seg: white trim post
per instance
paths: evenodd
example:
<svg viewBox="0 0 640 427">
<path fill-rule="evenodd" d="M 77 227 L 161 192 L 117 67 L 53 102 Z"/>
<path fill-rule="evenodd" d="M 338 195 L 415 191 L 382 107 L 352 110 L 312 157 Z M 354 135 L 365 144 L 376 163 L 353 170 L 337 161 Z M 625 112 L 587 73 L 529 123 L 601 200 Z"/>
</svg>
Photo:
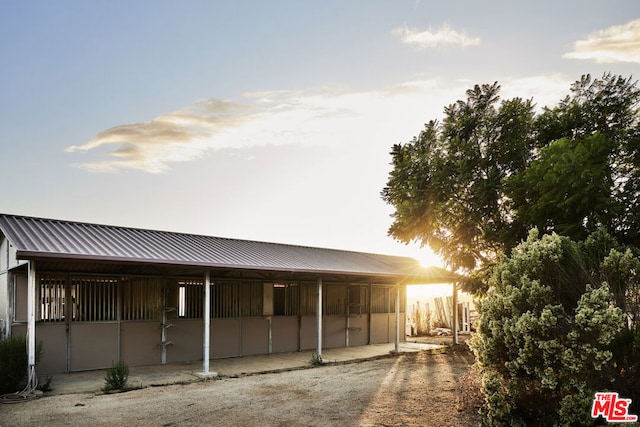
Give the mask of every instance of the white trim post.
<svg viewBox="0 0 640 427">
<path fill-rule="evenodd" d="M 453 304 L 452 302 L 453 310 L 452 316 L 453 332 L 453 344 L 455 345 L 459 343 L 458 336 L 458 326 L 459 322 L 458 317 L 458 294 L 457 283 L 454 282 L 452 286 L 453 286 Z"/>
<path fill-rule="evenodd" d="M 35 390 L 37 383 L 37 378 L 35 374 L 36 356 L 36 300 L 37 296 L 36 289 L 36 272 L 35 263 L 33 260 L 28 262 L 28 266 L 27 309 L 27 318 L 28 322 L 27 326 L 28 364 L 28 381 L 26 390 L 30 391 Z"/>
<path fill-rule="evenodd" d="M 203 303 L 203 375 L 205 376 L 209 375 L 210 342 L 210 272 L 206 271 L 205 276 L 203 295 L 204 300 Z"/>
<path fill-rule="evenodd" d="M 323 299 L 322 290 L 322 278 L 318 276 L 317 283 L 317 294 L 318 298 L 317 305 L 317 338 L 316 357 L 318 361 L 322 361 L 322 321 L 323 317 L 322 308 L 322 297 Z"/>
<path fill-rule="evenodd" d="M 400 346 L 399 344 L 400 342 L 400 286 L 399 282 L 396 286 L 395 310 L 395 352 L 399 354 Z"/>
</svg>

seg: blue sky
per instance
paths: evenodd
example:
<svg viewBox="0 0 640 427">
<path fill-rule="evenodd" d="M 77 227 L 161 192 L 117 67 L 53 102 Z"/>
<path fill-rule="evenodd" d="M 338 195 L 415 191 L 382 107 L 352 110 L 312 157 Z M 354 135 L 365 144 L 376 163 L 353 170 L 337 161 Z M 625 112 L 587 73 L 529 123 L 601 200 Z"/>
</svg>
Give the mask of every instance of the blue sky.
<svg viewBox="0 0 640 427">
<path fill-rule="evenodd" d="M 390 148 L 394 143 L 409 142 L 428 120 L 441 117 L 444 106 L 464 97 L 465 90 L 476 84 L 500 82 L 503 100 L 514 96 L 533 98 L 540 106 L 553 105 L 567 94 L 571 83 L 587 72 L 599 77 L 606 71 L 637 78 L 640 70 L 640 4 L 637 0 L 581 1 L 318 1 L 33 1 L 0 2 L 0 157 L 2 161 L 0 212 L 231 237 L 413 256 L 434 263 L 427 251 L 398 243 L 386 236 L 393 210 L 379 196 L 389 174 Z"/>
</svg>

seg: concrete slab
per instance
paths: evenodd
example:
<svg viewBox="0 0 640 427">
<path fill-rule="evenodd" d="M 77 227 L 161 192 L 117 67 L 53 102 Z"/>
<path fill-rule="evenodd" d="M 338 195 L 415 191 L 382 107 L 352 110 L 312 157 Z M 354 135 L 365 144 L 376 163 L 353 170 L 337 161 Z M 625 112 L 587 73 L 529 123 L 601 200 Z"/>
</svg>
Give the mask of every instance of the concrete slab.
<svg viewBox="0 0 640 427">
<path fill-rule="evenodd" d="M 217 378 L 234 377 L 315 367 L 311 362 L 314 351 L 294 352 L 210 360 L 210 371 L 218 373 Z M 129 385 L 140 388 L 174 384 L 183 384 L 206 380 L 197 375 L 202 372 L 202 361 L 190 363 L 180 363 L 139 367 L 130 367 Z M 54 375 L 51 383 L 52 390 L 44 394 L 46 395 L 89 393 L 100 394 L 103 387 L 106 370 L 89 371 L 68 373 Z M 383 357 L 392 357 L 396 346 L 390 343 L 363 346 L 323 349 L 322 356 L 325 364 L 347 363 Z M 437 350 L 445 347 L 439 345 L 407 342 L 402 342 L 400 346 L 400 353 Z"/>
</svg>

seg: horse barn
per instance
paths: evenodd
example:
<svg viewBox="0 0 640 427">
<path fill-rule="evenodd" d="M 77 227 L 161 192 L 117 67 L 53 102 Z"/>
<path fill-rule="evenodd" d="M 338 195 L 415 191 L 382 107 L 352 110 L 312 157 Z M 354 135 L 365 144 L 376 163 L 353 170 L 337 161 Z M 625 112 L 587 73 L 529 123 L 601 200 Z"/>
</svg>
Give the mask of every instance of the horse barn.
<svg viewBox="0 0 640 427">
<path fill-rule="evenodd" d="M 37 367 L 38 375 L 105 368 L 119 361 L 135 366 L 203 360 L 203 374 L 209 373 L 209 359 L 314 349 L 320 358 L 323 348 L 368 345 L 403 341 L 406 284 L 454 283 L 460 277 L 437 267 L 424 268 L 413 258 L 224 238 L 0 214 L 0 337 L 27 335 L 30 373 L 35 374 L 36 348 L 42 349 Z"/>
</svg>

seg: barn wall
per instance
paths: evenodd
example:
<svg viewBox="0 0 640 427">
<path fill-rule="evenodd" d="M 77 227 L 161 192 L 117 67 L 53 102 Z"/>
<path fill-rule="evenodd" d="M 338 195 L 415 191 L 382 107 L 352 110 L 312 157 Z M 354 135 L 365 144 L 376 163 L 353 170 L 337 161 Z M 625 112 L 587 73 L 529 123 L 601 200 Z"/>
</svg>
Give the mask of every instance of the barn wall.
<svg viewBox="0 0 640 427">
<path fill-rule="evenodd" d="M 391 335 L 389 329 L 389 318 L 392 317 L 388 314 L 371 314 L 371 344 L 387 343 L 391 341 Z"/>
<path fill-rule="evenodd" d="M 15 322 L 27 322 L 27 300 L 28 302 L 27 294 L 28 290 L 27 281 L 27 275 L 23 274 L 16 274 L 15 277 L 15 297 L 14 318 Z"/>
<path fill-rule="evenodd" d="M 203 350 L 202 346 L 203 330 L 203 323 L 202 319 L 175 319 L 170 322 L 175 326 L 169 329 L 167 333 L 168 340 L 174 343 L 167 347 L 167 362 L 170 363 L 195 361 L 202 360 Z"/>
<path fill-rule="evenodd" d="M 297 316 L 276 316 L 272 318 L 272 353 L 291 352 L 299 350 L 299 321 Z"/>
<path fill-rule="evenodd" d="M 17 337 L 25 337 L 27 333 L 27 325 L 25 324 L 14 324 L 12 328 L 12 336 Z"/>
<path fill-rule="evenodd" d="M 10 242 L 6 239 L 2 233 L 0 233 L 0 272 L 13 268 L 26 261 L 21 261 L 17 260 L 16 255 L 16 250 Z"/>
<path fill-rule="evenodd" d="M 157 364 L 161 364 L 161 326 L 160 322 L 148 321 L 130 322 L 122 322 L 120 326 L 121 330 L 121 353 L 120 360 L 131 366 L 139 366 Z"/>
<path fill-rule="evenodd" d="M 355 346 L 364 345 L 368 344 L 369 337 L 368 316 L 366 315 L 359 316 L 351 316 L 349 319 L 349 346 Z"/>
<path fill-rule="evenodd" d="M 7 271 L 9 267 L 9 242 L 0 231 L 0 274 Z"/>
<path fill-rule="evenodd" d="M 342 315 L 338 316 L 325 316 L 323 320 L 323 348 L 329 348 L 344 347 L 346 344 L 346 316 Z"/>
<path fill-rule="evenodd" d="M 88 323 L 70 323 L 70 367 L 71 371 L 75 371 L 108 368 L 119 361 L 118 348 L 118 322 Z"/>
<path fill-rule="evenodd" d="M 264 318 L 244 318 L 241 320 L 242 324 L 242 342 L 241 355 L 244 356 L 260 354 L 268 354 L 269 348 L 269 329 L 268 320 Z"/>
<path fill-rule="evenodd" d="M 37 345 L 42 345 L 42 352 L 37 367 L 38 374 L 52 374 L 66 371 L 67 367 L 67 342 L 66 325 L 63 323 L 36 323 L 36 339 Z"/>
<path fill-rule="evenodd" d="M 8 285 L 9 281 L 8 278 L 9 274 L 8 270 L 9 258 L 9 242 L 0 232 L 0 339 L 4 339 L 9 330 L 8 325 L 10 321 L 9 308 L 9 289 Z"/>
<path fill-rule="evenodd" d="M 43 356 L 38 373 L 46 374 L 58 372 L 108 368 L 117 361 L 123 361 L 130 366 L 162 364 L 162 318 L 165 307 L 176 308 L 167 314 L 167 323 L 174 325 L 166 330 L 166 339 L 172 343 L 166 347 L 166 363 L 202 361 L 202 300 L 203 290 L 201 281 L 149 277 L 56 273 L 40 273 L 38 282 L 36 341 L 43 344 Z M 211 359 L 317 349 L 316 287 L 310 284 L 277 284 L 277 295 L 271 292 L 276 285 L 253 281 L 245 282 L 228 280 L 217 282 L 212 298 L 212 316 L 210 328 L 210 355 Z M 324 287 L 322 348 L 331 348 L 393 342 L 395 338 L 395 287 L 382 285 L 356 285 L 333 283 Z M 24 333 L 27 316 L 27 275 L 17 272 L 15 283 L 15 334 Z"/>
<path fill-rule="evenodd" d="M 242 326 L 240 319 L 233 318 L 231 319 L 212 319 L 210 326 L 210 334 L 211 358 L 237 357 L 242 355 L 241 326 Z M 202 345 L 202 339 L 200 339 L 200 345 Z"/>
<path fill-rule="evenodd" d="M 300 321 L 301 321 L 300 338 L 300 350 L 311 350 L 316 349 L 317 341 L 317 320 L 316 316 L 301 316 Z"/>
<path fill-rule="evenodd" d="M 9 309 L 9 300 L 10 296 L 8 283 L 9 283 L 8 275 L 9 276 L 8 270 L 4 272 L 0 272 L 0 340 L 4 338 L 8 335 L 10 329 L 9 327 L 11 315 Z"/>
</svg>

